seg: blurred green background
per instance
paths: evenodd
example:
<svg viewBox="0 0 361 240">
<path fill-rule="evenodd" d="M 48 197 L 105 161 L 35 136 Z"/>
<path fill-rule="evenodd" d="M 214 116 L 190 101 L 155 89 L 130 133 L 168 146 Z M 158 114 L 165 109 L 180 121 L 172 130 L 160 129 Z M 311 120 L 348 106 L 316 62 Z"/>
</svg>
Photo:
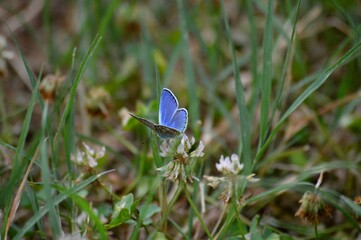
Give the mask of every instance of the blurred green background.
<svg viewBox="0 0 361 240">
<path fill-rule="evenodd" d="M 296 1 L 277 1 L 269 8 L 269 1 L 223 1 L 213 0 L 201 1 L 119 1 L 86 1 L 13 0 L 0 2 L 1 29 L 0 50 L 0 130 L 1 146 L 0 159 L 1 171 L 0 184 L 4 186 L 10 175 L 14 153 L 6 144 L 17 146 L 33 88 L 22 59 L 22 53 L 36 80 L 51 75 L 64 79 L 49 111 L 50 128 L 55 136 L 70 89 L 84 58 L 97 35 L 102 37 L 81 79 L 70 117 L 73 122 L 72 131 L 57 133 L 74 137 L 68 143 L 65 136 L 58 147 L 57 156 L 52 156 L 51 167 L 56 168 L 57 177 L 51 176 L 58 181 L 68 174 L 76 174 L 76 170 L 70 166 L 70 155 L 83 140 L 107 148 L 107 157 L 101 161 L 100 170 L 117 169 L 105 177 L 105 181 L 117 195 L 133 192 L 139 199 L 148 191 L 156 176 L 148 129 L 129 117 L 128 111 L 157 122 L 159 93 L 163 86 L 171 89 L 178 99 L 180 106 L 189 109 L 189 122 L 186 134 L 204 142 L 206 155 L 195 168 L 200 178 L 205 174 L 218 174 L 214 166 L 221 156 L 236 153 L 242 155 L 249 172 L 254 172 L 262 181 L 247 191 L 253 196 L 294 180 L 316 183 L 320 172 L 325 171 L 323 186 L 352 199 L 361 194 L 360 163 L 361 158 L 360 137 L 361 126 L 360 85 L 361 64 L 358 50 L 344 58 L 343 66 L 337 66 L 328 74 L 327 70 L 352 48 L 360 43 L 361 25 L 361 3 L 355 0 L 302 1 L 298 10 Z M 294 216 L 304 189 L 295 189 L 285 193 L 281 190 L 247 206 L 243 214 L 250 219 L 256 214 L 262 215 L 261 226 L 270 226 L 280 232 L 309 239 L 313 236 L 305 222 Z M 341 214 L 343 206 L 335 203 L 340 209 L 335 209 L 324 224 L 325 236 L 341 236 L 333 239 L 353 239 L 357 236 L 356 221 L 349 215 Z M 24 149 L 29 157 L 33 155 L 40 139 L 42 108 L 36 103 Z M 88 196 L 100 206 L 110 206 L 104 193 L 91 192 Z M 29 216 L 29 202 L 23 200 L 17 222 L 21 225 Z M 283 120 L 282 116 L 303 94 L 310 95 Z M 241 121 L 239 100 L 243 98 L 247 107 L 246 123 Z M 33 182 L 42 180 L 38 165 L 31 173 Z M 218 196 L 210 190 L 206 190 L 214 200 Z M 217 213 L 207 221 L 216 221 Z M 225 21 L 229 23 L 229 33 L 225 25 Z M 315 82 L 317 87 L 307 90 Z M 295 33 L 292 43 L 291 34 L 294 29 Z M 243 137 L 246 128 L 249 136 Z M 233 49 L 237 60 L 232 55 Z"/>
</svg>

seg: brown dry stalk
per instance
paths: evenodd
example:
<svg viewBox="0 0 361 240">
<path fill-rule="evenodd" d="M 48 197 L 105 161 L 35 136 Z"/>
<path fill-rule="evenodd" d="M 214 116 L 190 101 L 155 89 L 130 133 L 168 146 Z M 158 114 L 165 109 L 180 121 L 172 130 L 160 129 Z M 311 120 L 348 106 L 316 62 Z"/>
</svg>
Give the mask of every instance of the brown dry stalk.
<svg viewBox="0 0 361 240">
<path fill-rule="evenodd" d="M 16 212 L 18 208 L 21 198 L 24 187 L 33 164 L 39 153 L 39 146 L 38 146 L 35 153 L 32 158 L 25 174 L 13 201 L 11 209 L 9 215 L 8 220 L 5 231 L 5 236 L 4 240 L 7 240 L 7 234 L 10 227 L 15 217 Z"/>
</svg>

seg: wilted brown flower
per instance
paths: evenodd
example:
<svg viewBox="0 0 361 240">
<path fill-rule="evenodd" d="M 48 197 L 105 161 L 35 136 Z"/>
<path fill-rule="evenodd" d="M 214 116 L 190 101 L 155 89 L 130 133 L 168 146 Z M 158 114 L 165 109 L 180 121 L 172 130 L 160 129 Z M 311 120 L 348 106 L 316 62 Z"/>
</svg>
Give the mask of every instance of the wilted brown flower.
<svg viewBox="0 0 361 240">
<path fill-rule="evenodd" d="M 301 205 L 295 215 L 314 225 L 316 225 L 325 218 L 327 217 L 331 217 L 331 207 L 326 204 L 323 199 L 321 195 L 317 193 L 308 191 L 306 192 L 305 192 L 302 198 L 299 202 L 301 203 Z"/>
<path fill-rule="evenodd" d="M 58 94 L 62 83 L 65 81 L 65 76 L 63 76 L 56 74 L 48 74 L 50 75 L 46 75 L 42 80 L 39 86 L 39 91 L 42 97 L 45 101 L 53 101 Z"/>
<path fill-rule="evenodd" d="M 357 196 L 355 197 L 354 198 L 354 203 L 358 204 L 356 205 L 361 205 L 361 196 Z"/>
<path fill-rule="evenodd" d="M 108 110 L 107 110 L 110 104 L 110 97 L 108 92 L 102 87 L 94 87 L 92 88 L 91 88 L 88 94 L 86 101 L 86 108 L 88 113 L 93 116 L 106 117 L 108 116 Z"/>
</svg>

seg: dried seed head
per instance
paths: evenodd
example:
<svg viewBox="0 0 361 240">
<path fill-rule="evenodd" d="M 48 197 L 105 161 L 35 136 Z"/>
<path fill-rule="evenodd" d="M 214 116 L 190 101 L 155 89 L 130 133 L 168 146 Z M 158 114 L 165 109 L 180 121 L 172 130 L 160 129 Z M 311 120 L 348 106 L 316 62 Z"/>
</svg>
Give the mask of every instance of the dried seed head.
<svg viewBox="0 0 361 240">
<path fill-rule="evenodd" d="M 358 196 L 354 197 L 354 203 L 358 205 L 361 205 L 361 196 Z"/>
<path fill-rule="evenodd" d="M 325 203 L 320 194 L 312 192 L 305 192 L 305 193 L 300 201 L 301 205 L 295 215 L 296 216 L 300 217 L 311 224 L 316 225 L 325 218 L 327 217 L 331 217 L 331 208 Z"/>
<path fill-rule="evenodd" d="M 95 88 L 91 88 L 88 94 L 86 101 L 86 108 L 88 113 L 92 116 L 98 116 L 104 118 L 108 116 L 108 109 L 110 105 L 110 97 L 108 92 L 102 87 L 93 87 Z"/>
<path fill-rule="evenodd" d="M 51 102 L 56 98 L 59 93 L 59 92 L 61 85 L 65 80 L 65 76 L 64 76 L 49 74 L 50 75 L 46 75 L 42 80 L 39 86 L 39 91 L 42 97 L 45 101 L 49 101 Z"/>
</svg>

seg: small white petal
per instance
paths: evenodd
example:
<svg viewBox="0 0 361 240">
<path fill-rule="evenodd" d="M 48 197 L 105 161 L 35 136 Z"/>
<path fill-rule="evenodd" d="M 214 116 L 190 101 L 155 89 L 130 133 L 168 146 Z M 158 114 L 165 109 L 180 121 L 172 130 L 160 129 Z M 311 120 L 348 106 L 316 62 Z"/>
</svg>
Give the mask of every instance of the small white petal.
<svg viewBox="0 0 361 240">
<path fill-rule="evenodd" d="M 195 142 L 195 139 L 192 135 L 191 141 L 190 139 L 190 143 L 192 146 Z"/>
<path fill-rule="evenodd" d="M 191 157 L 203 157 L 204 155 L 203 148 L 204 150 L 204 145 L 202 141 L 200 141 L 198 147 L 191 153 Z"/>
<path fill-rule="evenodd" d="M 231 157 L 232 162 L 234 162 L 238 161 L 239 163 L 239 158 L 237 154 L 232 154 Z"/>
<path fill-rule="evenodd" d="M 99 159 L 105 156 L 105 152 L 106 150 L 104 145 L 96 154 L 96 158 Z"/>
<path fill-rule="evenodd" d="M 88 163 L 89 167 L 93 168 L 97 166 L 97 162 L 92 156 L 88 155 Z"/>
<path fill-rule="evenodd" d="M 251 174 L 246 177 L 249 182 L 256 182 L 260 180 L 259 178 L 254 178 L 255 174 L 253 173 Z"/>
<path fill-rule="evenodd" d="M 177 148 L 177 153 L 180 154 L 181 154 L 185 153 L 184 149 L 184 145 L 181 143 L 180 143 Z"/>
<path fill-rule="evenodd" d="M 85 147 L 88 154 L 93 156 L 95 154 L 94 150 L 89 147 L 88 145 L 83 142 L 84 147 Z"/>
</svg>

